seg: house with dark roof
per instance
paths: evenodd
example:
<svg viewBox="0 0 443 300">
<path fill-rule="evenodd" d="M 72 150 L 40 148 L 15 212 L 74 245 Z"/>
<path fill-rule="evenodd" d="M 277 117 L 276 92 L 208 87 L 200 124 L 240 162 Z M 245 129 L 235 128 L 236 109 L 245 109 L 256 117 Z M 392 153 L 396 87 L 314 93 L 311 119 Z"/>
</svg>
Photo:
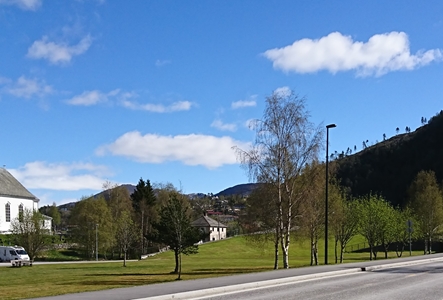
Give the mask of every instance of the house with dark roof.
<svg viewBox="0 0 443 300">
<path fill-rule="evenodd" d="M 206 215 L 204 215 L 191 223 L 192 227 L 197 227 L 202 232 L 208 234 L 206 239 L 202 242 L 215 241 L 227 238 L 226 237 L 227 229 L 227 226 L 221 223 L 220 222 L 219 220 L 215 220 L 211 218 Z"/>
<path fill-rule="evenodd" d="M 0 168 L 0 233 L 5 234 L 11 233 L 11 222 L 18 217 L 20 213 L 26 209 L 31 210 L 38 210 L 39 199 L 31 193 L 13 176 L 4 168 Z"/>
</svg>

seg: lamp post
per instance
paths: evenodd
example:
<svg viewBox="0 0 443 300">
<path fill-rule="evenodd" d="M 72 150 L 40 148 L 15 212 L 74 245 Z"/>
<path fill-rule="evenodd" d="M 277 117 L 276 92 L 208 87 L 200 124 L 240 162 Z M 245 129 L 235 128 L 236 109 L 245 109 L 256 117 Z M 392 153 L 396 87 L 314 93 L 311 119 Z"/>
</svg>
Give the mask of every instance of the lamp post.
<svg viewBox="0 0 443 300">
<path fill-rule="evenodd" d="M 329 264 L 328 263 L 328 158 L 329 135 L 329 130 L 330 128 L 334 128 L 337 126 L 334 124 L 330 124 L 326 126 L 327 135 L 326 136 L 326 186 L 325 191 L 326 189 L 325 196 L 325 265 Z"/>
<path fill-rule="evenodd" d="M 96 261 L 98 261 L 98 224 L 95 224 L 96 234 Z"/>
</svg>

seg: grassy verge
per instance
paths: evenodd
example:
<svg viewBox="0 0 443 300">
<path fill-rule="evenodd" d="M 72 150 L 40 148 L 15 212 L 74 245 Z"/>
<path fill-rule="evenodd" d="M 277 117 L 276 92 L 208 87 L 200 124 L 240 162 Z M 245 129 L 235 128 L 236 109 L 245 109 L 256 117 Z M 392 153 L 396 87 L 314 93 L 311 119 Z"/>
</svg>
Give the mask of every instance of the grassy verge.
<svg viewBox="0 0 443 300">
<path fill-rule="evenodd" d="M 0 299 L 19 299 L 107 289 L 121 287 L 126 287 L 156 283 L 174 281 L 177 276 L 169 273 L 174 269 L 174 258 L 172 252 L 166 252 L 142 261 L 130 262 L 125 269 L 120 262 L 105 263 L 42 265 L 38 266 L 17 268 L 0 267 L 0 276 L 7 279 L 2 282 L 0 292 Z M 199 254 L 183 257 L 182 278 L 186 280 L 272 270 L 273 264 L 273 249 L 272 244 L 252 244 L 241 237 L 201 245 Z M 298 267 L 309 265 L 310 252 L 308 243 L 295 241 L 290 248 L 290 267 Z M 368 253 L 346 253 L 345 262 L 363 261 L 368 260 Z M 329 255 L 329 261 L 334 263 L 333 246 L 330 240 Z M 319 245 L 321 256 L 323 244 Z M 390 253 L 390 257 L 396 257 L 395 253 Z M 322 255 L 319 263 L 323 262 Z"/>
</svg>

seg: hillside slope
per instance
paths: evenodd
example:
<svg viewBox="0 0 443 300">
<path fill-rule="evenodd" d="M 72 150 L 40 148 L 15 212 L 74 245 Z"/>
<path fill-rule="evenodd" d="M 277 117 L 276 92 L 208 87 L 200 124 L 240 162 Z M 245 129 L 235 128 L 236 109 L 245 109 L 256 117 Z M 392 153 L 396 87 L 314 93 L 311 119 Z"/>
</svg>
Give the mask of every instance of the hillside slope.
<svg viewBox="0 0 443 300">
<path fill-rule="evenodd" d="M 342 158 L 331 163 L 336 169 L 336 174 L 342 185 L 350 188 L 353 196 L 361 196 L 369 193 L 380 194 L 393 204 L 403 206 L 406 202 L 408 188 L 419 171 L 424 170 L 431 170 L 435 172 L 438 182 L 442 184 L 443 176 L 443 110 L 425 125 L 410 133 L 401 134 L 379 143 L 353 155 Z"/>
</svg>

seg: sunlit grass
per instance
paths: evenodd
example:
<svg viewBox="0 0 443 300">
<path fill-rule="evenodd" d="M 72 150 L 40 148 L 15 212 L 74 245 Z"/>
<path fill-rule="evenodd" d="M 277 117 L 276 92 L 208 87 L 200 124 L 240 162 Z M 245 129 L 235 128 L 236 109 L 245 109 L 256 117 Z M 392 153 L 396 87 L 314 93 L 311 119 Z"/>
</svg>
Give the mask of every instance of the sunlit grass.
<svg viewBox="0 0 443 300">
<path fill-rule="evenodd" d="M 0 267 L 0 276 L 8 280 L 3 280 L 0 289 L 0 299 L 19 299 L 107 289 L 112 288 L 142 285 L 164 282 L 174 281 L 178 275 L 169 273 L 174 270 L 174 259 L 173 252 L 165 252 L 142 261 L 128 262 L 125 269 L 121 262 L 44 265 L 37 265 L 19 268 Z M 187 256 L 183 256 L 182 279 L 186 280 L 272 270 L 274 260 L 273 243 L 254 243 L 242 237 L 236 237 L 226 240 L 200 245 L 198 254 Z M 293 239 L 290 248 L 290 268 L 310 265 L 309 242 Z M 365 261 L 369 259 L 369 253 L 345 253 L 345 262 Z M 333 240 L 329 240 L 329 262 L 334 263 L 334 253 Z M 320 265 L 324 260 L 324 243 L 320 242 L 319 247 Z M 350 244 L 364 243 L 362 239 L 357 237 Z M 395 252 L 391 252 L 389 257 L 396 257 Z"/>
</svg>

